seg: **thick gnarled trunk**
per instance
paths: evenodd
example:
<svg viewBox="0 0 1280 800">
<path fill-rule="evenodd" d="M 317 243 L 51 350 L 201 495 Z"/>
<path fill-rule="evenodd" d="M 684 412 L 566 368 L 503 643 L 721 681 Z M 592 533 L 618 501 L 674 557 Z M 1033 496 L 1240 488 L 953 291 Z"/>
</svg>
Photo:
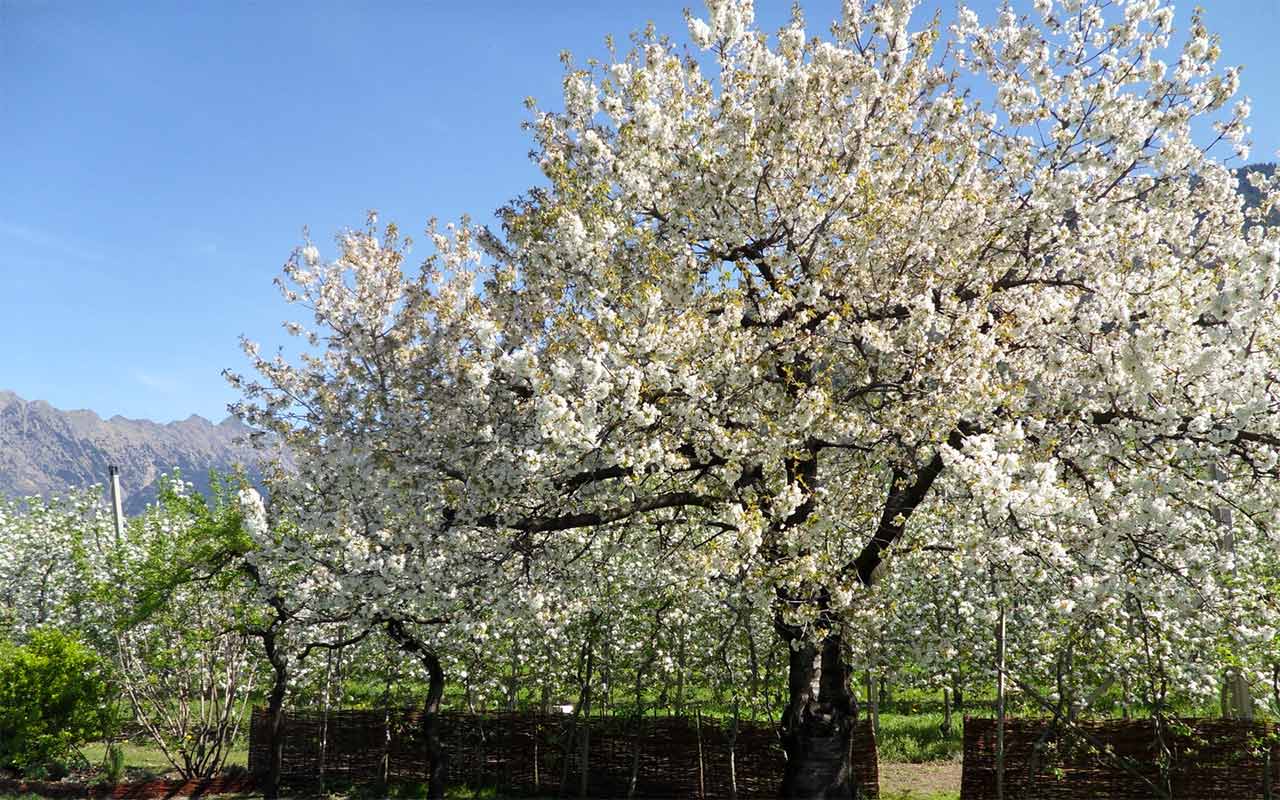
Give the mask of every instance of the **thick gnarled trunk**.
<svg viewBox="0 0 1280 800">
<path fill-rule="evenodd" d="M 445 780 L 447 772 L 447 755 L 441 741 L 439 727 L 439 712 L 444 689 L 444 673 L 439 660 L 433 653 L 426 652 L 421 655 L 428 671 L 429 679 L 427 698 L 424 705 L 423 732 L 430 765 L 428 779 L 428 800 L 442 800 L 445 796 Z"/>
<path fill-rule="evenodd" d="M 789 649 L 789 701 L 782 720 L 783 744 L 787 757 L 781 793 L 784 800 L 854 800 L 856 788 L 850 762 L 853 727 L 857 720 L 857 705 L 848 684 L 849 671 L 844 661 L 841 637 L 832 634 L 815 644 L 801 639 L 795 629 L 780 625 L 778 630 Z"/>
</svg>

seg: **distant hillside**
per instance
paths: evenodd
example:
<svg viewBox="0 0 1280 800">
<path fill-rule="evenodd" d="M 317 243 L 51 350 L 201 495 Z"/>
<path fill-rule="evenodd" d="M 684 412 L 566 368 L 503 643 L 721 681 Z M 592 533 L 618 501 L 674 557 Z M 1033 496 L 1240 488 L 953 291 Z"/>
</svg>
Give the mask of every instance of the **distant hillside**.
<svg viewBox="0 0 1280 800">
<path fill-rule="evenodd" d="M 259 456 L 247 442 L 248 429 L 232 418 L 216 424 L 194 415 L 182 421 L 164 424 L 115 416 L 106 421 L 90 410 L 59 411 L 44 401 L 25 401 L 14 393 L 0 390 L 0 495 L 15 496 L 37 495 L 50 496 L 96 484 L 106 484 L 109 464 L 119 466 L 126 514 L 138 513 L 156 498 L 158 477 L 176 468 L 202 491 L 207 491 L 209 469 L 226 472 L 242 464 L 251 477 L 257 478 Z"/>
</svg>

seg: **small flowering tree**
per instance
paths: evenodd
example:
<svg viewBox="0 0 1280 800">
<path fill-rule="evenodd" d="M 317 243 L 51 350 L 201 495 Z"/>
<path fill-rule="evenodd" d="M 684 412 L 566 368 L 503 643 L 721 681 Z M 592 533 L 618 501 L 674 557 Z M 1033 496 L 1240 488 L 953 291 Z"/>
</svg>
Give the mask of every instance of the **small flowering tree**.
<svg viewBox="0 0 1280 800">
<path fill-rule="evenodd" d="M 183 777 L 209 777 L 219 773 L 245 721 L 247 705 L 263 672 L 245 628 L 253 611 L 252 597 L 242 577 L 228 568 L 230 556 L 224 542 L 241 537 L 242 517 L 220 481 L 214 480 L 215 496 L 210 500 L 195 493 L 176 476 L 162 486 L 160 502 L 129 522 L 122 540 L 103 544 L 96 570 L 83 575 L 86 594 L 92 599 L 93 617 L 86 622 L 103 638 L 98 648 L 111 655 L 123 695 L 136 721 Z"/>
<path fill-rule="evenodd" d="M 79 565 L 97 552 L 95 543 L 109 543 L 113 534 L 112 524 L 103 507 L 100 488 L 94 487 L 62 498 L 46 499 L 35 497 L 19 499 L 0 499 L 0 629 L 22 638 L 39 626 L 71 627 L 84 618 L 82 571 Z"/>
<path fill-rule="evenodd" d="M 1219 150 L 1246 152 L 1247 102 L 1231 105 L 1238 72 L 1217 69 L 1218 46 L 1197 16 L 1181 48 L 1171 52 L 1173 10 L 1158 1 L 1040 0 L 1024 15 L 1006 7 L 989 25 L 964 8 L 950 32 L 913 24 L 911 1 L 849 2 L 827 38 L 809 35 L 799 15 L 772 39 L 754 27 L 750 1 L 712 0 L 707 20 L 689 18 L 695 56 L 649 31 L 629 55 L 566 70 L 563 112 L 536 111 L 531 126 L 545 183 L 503 210 L 501 234 L 468 224 L 427 231 L 434 249 L 417 272 L 403 271 L 408 243 L 390 226 L 346 233 L 332 262 L 308 242 L 285 267 L 284 293 L 314 316 L 290 329 L 315 347 L 296 364 L 254 356 L 260 380 L 242 380 L 244 420 L 279 433 L 294 452 L 313 527 L 333 536 L 306 554 L 338 600 L 368 609 L 368 619 L 446 631 L 496 618 L 579 607 L 604 563 L 617 565 L 637 597 L 679 584 L 769 607 L 788 656 L 784 797 L 849 797 L 848 738 L 856 714 L 844 651 L 861 646 L 856 620 L 892 549 L 910 545 L 909 527 L 933 531 L 983 572 L 1007 562 L 1015 580 L 1061 596 L 1043 613 L 1108 612 L 1123 630 L 1157 619 L 1170 636 L 1190 635 L 1223 605 L 1224 577 L 1273 545 L 1280 432 L 1279 235 L 1264 223 L 1278 196 L 1265 175 L 1254 180 L 1262 206 L 1246 210 Z M 1233 550 L 1224 547 L 1217 508 L 1237 509 Z"/>
</svg>

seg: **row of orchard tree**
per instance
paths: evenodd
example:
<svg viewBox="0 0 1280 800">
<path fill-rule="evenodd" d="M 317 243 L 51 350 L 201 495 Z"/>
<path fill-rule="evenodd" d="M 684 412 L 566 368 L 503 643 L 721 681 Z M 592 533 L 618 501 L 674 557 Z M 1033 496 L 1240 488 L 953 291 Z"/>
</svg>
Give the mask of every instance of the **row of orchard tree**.
<svg viewBox="0 0 1280 800">
<path fill-rule="evenodd" d="M 278 572 L 265 565 L 275 549 L 319 546 L 286 520 L 268 517 L 257 493 L 224 480 L 211 500 L 193 494 L 175 479 L 156 505 L 117 534 L 99 499 L 89 492 L 63 501 L 10 501 L 0 514 L 0 626 L 14 643 L 37 642 L 54 630 L 88 645 L 109 690 L 91 694 L 103 727 L 85 729 L 86 736 L 146 736 L 185 777 L 216 775 L 245 734 L 247 706 L 262 703 L 277 722 L 288 707 L 331 709 L 445 702 L 460 710 L 558 710 L 632 718 L 710 708 L 741 719 L 776 720 L 788 704 L 790 658 L 775 644 L 776 607 L 765 598 L 651 577 L 641 580 L 601 568 L 575 582 L 572 601 L 552 587 L 511 607 L 492 593 L 476 604 L 460 603 L 436 619 L 407 618 L 382 610 L 356 611 L 333 587 L 311 582 L 317 568 L 294 555 Z M 1251 693 L 1280 715 L 1280 640 L 1274 626 L 1275 553 L 1237 562 L 1215 605 L 1206 606 L 1206 582 L 1193 602 L 1166 588 L 1138 588 L 1136 572 L 1113 591 L 1079 563 L 1061 575 L 1031 576 L 1034 565 L 1016 552 L 979 562 L 959 544 L 940 544 L 923 530 L 921 546 L 897 552 L 876 588 L 841 619 L 847 668 L 892 684 L 957 694 L 988 692 L 998 676 L 999 620 L 1006 621 L 1005 677 L 1028 707 L 1066 722 L 1091 715 L 1093 704 L 1122 705 L 1127 715 L 1167 714 L 1230 689 L 1245 696 L 1231 699 L 1230 714 L 1252 714 Z M 4 728 L 26 710 L 6 696 L 0 727 Z M 1147 591 L 1163 592 L 1161 603 L 1142 611 Z M 68 670 L 88 671 L 82 656 L 65 664 Z M 4 754 L 20 764 L 21 748 Z"/>
<path fill-rule="evenodd" d="M 447 682 L 498 698 L 526 675 L 576 675 L 585 706 L 606 663 L 611 700 L 681 674 L 731 689 L 744 705 L 779 706 L 788 798 L 847 795 L 841 751 L 814 742 L 848 737 L 857 709 L 848 676 L 874 664 L 935 681 L 993 672 L 1054 708 L 1080 709 L 1110 691 L 1156 711 L 1178 696 L 1216 695 L 1227 680 L 1237 708 L 1275 691 L 1280 434 L 1280 234 L 1270 223 L 1280 193 L 1263 172 L 1248 178 L 1258 205 L 1245 205 L 1229 160 L 1248 156 L 1248 103 L 1198 14 L 1175 36 L 1173 10 L 1158 0 L 1044 0 L 985 19 L 962 8 L 952 26 L 912 21 L 912 1 L 848 2 L 827 35 L 807 32 L 800 14 L 773 35 L 758 29 L 748 0 L 711 0 L 707 19 L 689 17 L 690 48 L 646 30 L 629 53 L 566 68 L 562 111 L 530 110 L 541 184 L 499 211 L 499 230 L 468 222 L 427 228 L 428 254 L 410 268 L 408 239 L 375 221 L 340 236 L 331 257 L 307 241 L 287 263 L 279 286 L 303 318 L 286 326 L 301 341 L 298 358 L 263 357 L 247 343 L 258 376 L 228 376 L 244 395 L 235 412 L 289 452 L 291 467 L 271 484 L 271 509 L 244 511 L 238 569 L 254 584 L 255 632 L 272 667 L 272 708 L 321 650 L 377 631 L 422 675 L 427 710 L 438 708 Z"/>
<path fill-rule="evenodd" d="M 186 777 L 215 775 L 243 736 L 248 704 L 264 704 L 277 723 L 287 707 L 323 709 L 442 701 L 447 681 L 452 708 L 479 711 L 572 708 L 572 714 L 636 717 L 711 708 L 742 719 L 776 720 L 787 705 L 789 658 L 774 642 L 772 604 L 667 581 L 661 589 L 605 572 L 576 584 L 577 605 L 546 591 L 520 612 L 492 602 L 453 606 L 450 619 L 408 620 L 381 612 L 357 613 L 308 579 L 309 568 L 295 561 L 287 572 L 267 572 L 263 559 L 290 536 L 287 522 L 267 523 L 255 491 L 220 492 L 211 500 L 189 494 L 174 481 L 158 506 L 132 521 L 119 539 L 96 497 L 87 494 L 67 501 L 9 503 L 0 517 L 5 556 L 0 566 L 0 620 L 9 639 L 24 644 L 57 630 L 91 646 L 110 691 L 92 694 L 92 702 L 113 707 L 92 735 L 148 737 Z M 1123 705 L 1126 714 L 1167 714 L 1237 686 L 1261 695 L 1270 713 L 1280 713 L 1275 676 L 1280 654 L 1266 582 L 1275 576 L 1274 552 L 1224 587 L 1252 595 L 1241 602 L 1182 611 L 1172 594 L 1148 614 L 1136 609 L 1145 589 L 1100 590 L 1079 566 L 1058 581 L 1027 579 L 1028 563 L 989 560 L 981 564 L 929 539 L 920 548 L 897 553 L 874 592 L 844 618 L 846 664 L 858 674 L 955 695 L 989 691 L 997 676 L 997 620 L 1006 619 L 1005 677 L 1032 709 L 1069 723 L 1099 703 Z M 6 697 L 0 727 L 5 725 L 27 710 Z M 82 658 L 66 662 L 66 670 L 88 672 Z M 1252 713 L 1236 697 L 1234 713 Z"/>
</svg>

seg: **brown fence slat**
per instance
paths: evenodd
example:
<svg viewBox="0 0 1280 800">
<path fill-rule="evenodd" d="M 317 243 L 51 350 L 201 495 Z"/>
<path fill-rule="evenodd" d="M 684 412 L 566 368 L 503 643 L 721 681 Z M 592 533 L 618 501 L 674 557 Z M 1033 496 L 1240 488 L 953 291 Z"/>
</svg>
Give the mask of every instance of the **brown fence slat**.
<svg viewBox="0 0 1280 800">
<path fill-rule="evenodd" d="M 282 780 L 287 783 L 341 782 L 364 783 L 381 780 L 384 754 L 387 760 L 387 777 L 393 781 L 423 781 L 430 770 L 426 749 L 419 736 L 423 716 L 419 710 L 405 709 L 388 713 L 384 710 L 294 711 L 285 714 Z M 571 717 L 512 713 L 477 715 L 440 714 L 441 739 L 447 754 L 447 780 L 450 785 L 494 786 L 518 793 L 557 792 L 562 774 L 567 774 L 570 794 L 575 796 L 581 769 L 579 746 L 564 748 Z M 592 798 L 625 797 L 628 793 L 636 747 L 640 750 L 635 796 L 639 798 L 699 798 L 699 732 L 693 720 L 673 717 L 646 718 L 638 724 L 627 718 L 593 718 L 577 722 L 579 732 L 590 725 L 588 788 Z M 732 748 L 738 799 L 776 797 L 785 759 L 775 725 L 741 722 Z M 730 796 L 730 723 L 705 718 L 701 720 L 701 739 L 703 800 L 727 800 Z M 857 784 L 866 800 L 879 798 L 876 742 L 868 720 L 857 726 L 852 747 L 852 766 Z M 263 709 L 254 709 L 250 730 L 249 770 L 256 774 L 265 772 L 269 757 L 267 717 Z"/>
<path fill-rule="evenodd" d="M 1277 725 L 1250 721 L 1188 718 L 1168 720 L 1161 732 L 1153 719 L 1074 721 L 1071 730 L 1050 731 L 1050 719 L 1014 719 L 1005 721 L 1005 797 L 1014 800 L 1149 800 L 1165 793 L 1174 800 L 1262 800 L 1265 774 L 1269 764 L 1272 785 L 1280 794 L 1280 747 L 1276 744 Z M 964 722 L 964 753 L 961 800 L 995 800 L 996 720 L 967 717 Z"/>
</svg>

